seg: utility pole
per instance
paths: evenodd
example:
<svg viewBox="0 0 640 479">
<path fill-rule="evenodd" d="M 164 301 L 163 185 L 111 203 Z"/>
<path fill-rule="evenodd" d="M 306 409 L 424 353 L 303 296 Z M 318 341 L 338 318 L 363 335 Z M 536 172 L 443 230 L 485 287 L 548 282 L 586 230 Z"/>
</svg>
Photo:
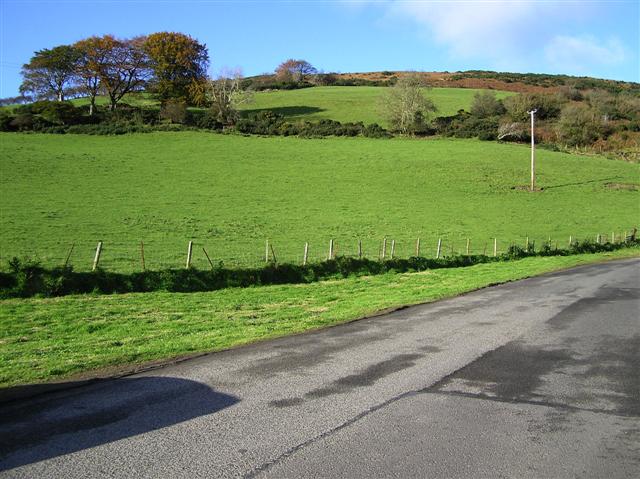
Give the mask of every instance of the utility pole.
<svg viewBox="0 0 640 479">
<path fill-rule="evenodd" d="M 534 136 L 535 114 L 538 109 L 534 109 L 531 111 L 526 112 L 531 115 L 531 176 L 530 191 L 535 191 L 535 141 Z"/>
</svg>

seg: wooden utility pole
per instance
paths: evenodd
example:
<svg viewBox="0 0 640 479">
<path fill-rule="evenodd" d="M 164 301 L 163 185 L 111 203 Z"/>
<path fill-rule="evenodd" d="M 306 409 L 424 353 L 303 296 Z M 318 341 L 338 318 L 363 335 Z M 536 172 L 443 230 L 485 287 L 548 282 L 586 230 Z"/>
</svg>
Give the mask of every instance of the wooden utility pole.
<svg viewBox="0 0 640 479">
<path fill-rule="evenodd" d="M 534 109 L 528 112 L 531 117 L 531 174 L 530 191 L 535 191 L 535 140 L 534 136 L 535 114 L 538 109 Z"/>
</svg>

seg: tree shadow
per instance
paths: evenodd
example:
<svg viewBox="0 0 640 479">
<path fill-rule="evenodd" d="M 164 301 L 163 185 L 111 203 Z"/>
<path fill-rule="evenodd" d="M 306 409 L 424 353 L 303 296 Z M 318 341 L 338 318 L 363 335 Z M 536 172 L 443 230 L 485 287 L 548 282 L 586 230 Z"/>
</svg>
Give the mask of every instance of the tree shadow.
<svg viewBox="0 0 640 479">
<path fill-rule="evenodd" d="M 308 106 L 288 106 L 284 107 L 278 107 L 254 109 L 248 109 L 241 112 L 242 117 L 247 117 L 266 111 L 270 111 L 277 114 L 281 115 L 284 117 L 291 117 L 304 115 L 322 112 L 327 110 L 321 108 Z"/>
<path fill-rule="evenodd" d="M 97 446 L 170 426 L 198 417 L 215 413 L 239 402 L 239 398 L 214 391 L 205 384 L 189 380 L 167 377 L 144 377 L 140 378 L 126 378 L 102 382 L 89 386 L 41 396 L 28 400 L 3 404 L 0 413 L 0 471 L 6 470 Z"/>
</svg>

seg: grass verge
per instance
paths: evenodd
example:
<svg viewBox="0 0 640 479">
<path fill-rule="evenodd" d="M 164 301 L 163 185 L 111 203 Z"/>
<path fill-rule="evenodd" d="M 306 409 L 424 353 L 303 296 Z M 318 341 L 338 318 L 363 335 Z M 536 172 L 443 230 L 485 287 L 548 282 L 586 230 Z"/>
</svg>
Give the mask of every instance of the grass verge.
<svg viewBox="0 0 640 479">
<path fill-rule="evenodd" d="M 388 308 L 434 301 L 488 286 L 588 263 L 640 256 L 640 249 L 636 247 L 613 252 L 559 257 L 538 257 L 509 262 L 482 264 L 470 267 L 434 270 L 418 273 L 396 274 L 344 279 L 308 284 L 229 289 L 202 293 L 138 293 L 112 296 L 88 295 L 47 298 L 13 299 L 0 301 L 0 387 L 61 380 L 80 374 L 86 375 L 104 368 L 133 366 L 147 362 L 224 349 L 252 342 L 324 327 L 367 316 Z"/>
</svg>

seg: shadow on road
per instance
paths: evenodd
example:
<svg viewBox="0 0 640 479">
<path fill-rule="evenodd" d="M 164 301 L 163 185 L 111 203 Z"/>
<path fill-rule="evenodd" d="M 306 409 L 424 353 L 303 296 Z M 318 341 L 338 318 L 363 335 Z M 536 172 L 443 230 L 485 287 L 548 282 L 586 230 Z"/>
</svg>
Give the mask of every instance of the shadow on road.
<svg viewBox="0 0 640 479">
<path fill-rule="evenodd" d="M 4 405 L 0 411 L 0 471 L 86 449 L 155 430 L 214 413 L 237 403 L 239 399 L 233 396 L 217 392 L 203 384 L 189 380 L 165 377 L 145 377 L 141 378 L 125 378 L 23 401 Z"/>
</svg>

